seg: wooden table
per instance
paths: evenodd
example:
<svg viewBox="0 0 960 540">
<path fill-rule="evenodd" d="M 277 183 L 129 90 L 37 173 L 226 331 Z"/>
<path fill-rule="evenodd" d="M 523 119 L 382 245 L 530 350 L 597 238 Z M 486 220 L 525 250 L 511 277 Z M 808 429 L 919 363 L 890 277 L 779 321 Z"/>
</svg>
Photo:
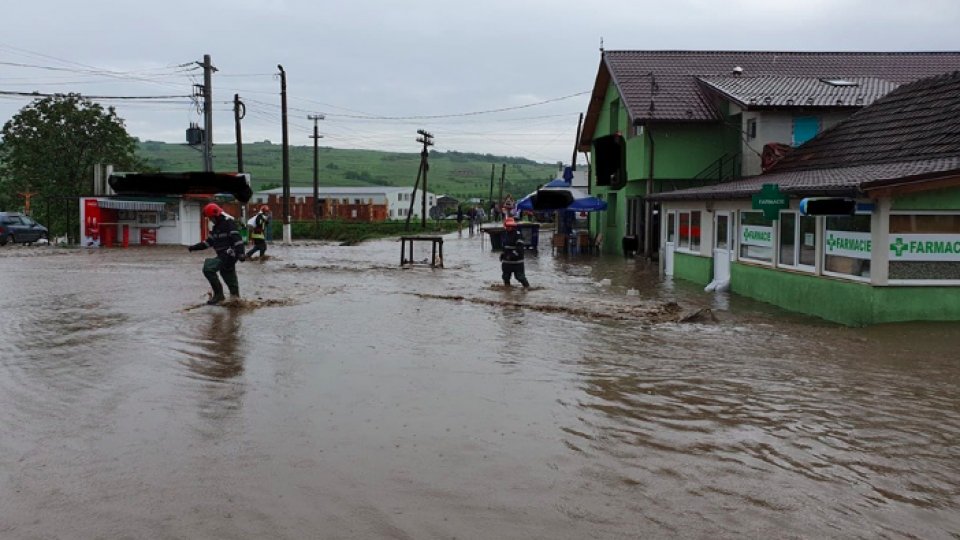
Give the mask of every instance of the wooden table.
<svg viewBox="0 0 960 540">
<path fill-rule="evenodd" d="M 443 238 L 440 236 L 401 236 L 401 266 L 410 265 L 414 264 L 413 256 L 414 242 L 431 242 L 432 253 L 429 265 L 434 268 L 438 267 L 443 268 Z M 409 258 L 405 255 L 409 252 Z"/>
</svg>

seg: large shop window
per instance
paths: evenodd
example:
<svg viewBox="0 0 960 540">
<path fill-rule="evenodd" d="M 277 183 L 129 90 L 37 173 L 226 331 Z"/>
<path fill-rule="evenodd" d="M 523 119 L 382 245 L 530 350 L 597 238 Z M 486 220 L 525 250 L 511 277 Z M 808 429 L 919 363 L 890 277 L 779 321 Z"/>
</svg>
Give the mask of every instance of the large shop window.
<svg viewBox="0 0 960 540">
<path fill-rule="evenodd" d="M 824 249 L 824 272 L 828 274 L 836 274 L 866 278 L 870 278 L 870 271 L 872 248 L 871 225 L 871 215 L 862 214 L 850 216 L 829 216 L 825 218 Z"/>
<path fill-rule="evenodd" d="M 679 222 L 678 232 L 679 242 L 678 247 L 681 249 L 699 252 L 700 248 L 701 220 L 701 211 L 678 211 L 678 224 Z"/>
<path fill-rule="evenodd" d="M 772 262 L 773 248 L 773 223 L 765 218 L 762 212 L 742 212 L 740 214 L 740 222 L 738 231 L 739 247 L 739 255 L 741 259 L 770 263 Z"/>
<path fill-rule="evenodd" d="M 960 280 L 960 214 L 894 214 L 890 216 L 889 275 L 890 280 Z"/>
</svg>

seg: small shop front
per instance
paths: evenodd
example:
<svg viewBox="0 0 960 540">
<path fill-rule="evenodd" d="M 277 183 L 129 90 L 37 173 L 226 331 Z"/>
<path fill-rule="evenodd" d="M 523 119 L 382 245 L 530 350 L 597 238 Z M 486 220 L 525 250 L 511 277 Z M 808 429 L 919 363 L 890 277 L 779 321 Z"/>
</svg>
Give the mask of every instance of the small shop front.
<svg viewBox="0 0 960 540">
<path fill-rule="evenodd" d="M 80 199 L 81 233 L 83 247 L 115 247 L 144 246 L 163 244 L 188 245 L 201 241 L 203 234 L 200 209 L 203 201 L 179 197 L 151 198 L 85 197 Z"/>
<path fill-rule="evenodd" d="M 859 325 L 908 320 L 960 320 L 960 187 L 886 197 L 857 199 L 854 213 L 847 215 L 809 215 L 800 210 L 801 194 L 785 200 L 785 207 L 777 209 L 773 215 L 756 209 L 750 200 L 687 200 L 663 201 L 662 242 L 663 271 L 667 275 L 703 284 L 708 291 L 725 290 L 844 324 Z"/>
</svg>

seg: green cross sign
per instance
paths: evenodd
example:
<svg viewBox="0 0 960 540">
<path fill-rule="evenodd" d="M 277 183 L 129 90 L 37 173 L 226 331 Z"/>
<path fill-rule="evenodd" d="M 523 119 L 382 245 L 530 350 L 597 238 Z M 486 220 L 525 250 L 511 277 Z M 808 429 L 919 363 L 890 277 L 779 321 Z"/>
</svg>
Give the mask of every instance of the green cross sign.
<svg viewBox="0 0 960 540">
<path fill-rule="evenodd" d="M 789 207 L 788 199 L 786 195 L 781 192 L 777 184 L 764 184 L 760 192 L 752 196 L 752 208 L 756 210 L 761 210 L 764 214 L 765 219 L 770 220 L 778 220 L 780 211 Z"/>
<path fill-rule="evenodd" d="M 890 249 L 895 252 L 897 257 L 901 257 L 905 251 L 909 251 L 909 245 L 904 242 L 902 238 L 898 237 L 895 242 L 890 244 Z"/>
</svg>

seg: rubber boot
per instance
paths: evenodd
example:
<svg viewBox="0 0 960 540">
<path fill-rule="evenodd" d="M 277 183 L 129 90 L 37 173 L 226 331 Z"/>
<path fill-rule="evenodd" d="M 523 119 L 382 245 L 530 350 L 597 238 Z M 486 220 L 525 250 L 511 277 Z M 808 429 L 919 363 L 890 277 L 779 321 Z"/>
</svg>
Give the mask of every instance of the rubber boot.
<svg viewBox="0 0 960 540">
<path fill-rule="evenodd" d="M 206 304 L 211 305 L 215 305 L 225 300 L 223 292 L 223 287 L 217 275 L 216 269 L 219 265 L 218 259 L 207 259 L 204 265 L 203 274 L 210 284 L 213 294 Z"/>
<path fill-rule="evenodd" d="M 240 296 L 238 280 L 237 274 L 235 268 L 230 270 L 222 270 L 220 273 L 223 278 L 224 284 L 225 282 L 232 298 L 239 298 Z"/>
</svg>

